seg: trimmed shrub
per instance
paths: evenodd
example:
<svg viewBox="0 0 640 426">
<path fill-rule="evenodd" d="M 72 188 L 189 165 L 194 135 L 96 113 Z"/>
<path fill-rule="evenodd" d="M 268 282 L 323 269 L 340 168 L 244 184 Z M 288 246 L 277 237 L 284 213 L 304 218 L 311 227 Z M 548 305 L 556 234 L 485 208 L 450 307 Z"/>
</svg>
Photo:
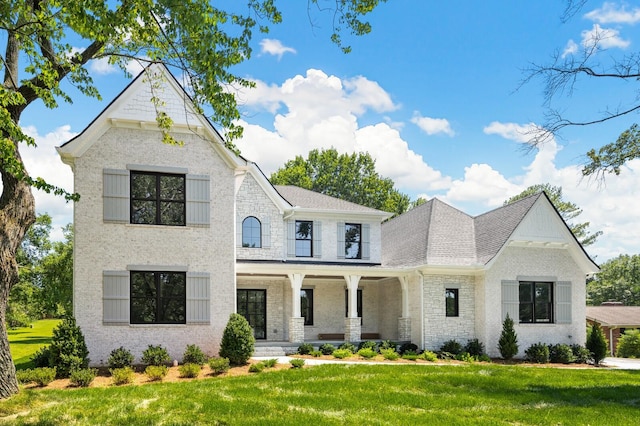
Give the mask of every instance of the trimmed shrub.
<svg viewBox="0 0 640 426">
<path fill-rule="evenodd" d="M 474 339 L 470 339 L 467 343 L 464 348 L 464 351 L 475 357 L 479 357 L 485 353 L 484 343 L 480 342 L 477 338 Z"/>
<path fill-rule="evenodd" d="M 142 357 L 142 361 L 144 364 L 151 365 L 160 366 L 165 365 L 170 362 L 170 358 L 168 353 L 166 349 L 161 345 L 153 346 L 155 345 L 149 345 L 148 348 L 143 351 Z"/>
<path fill-rule="evenodd" d="M 315 350 L 310 353 L 313 357 L 320 357 L 324 354 L 322 352 L 318 350 Z"/>
<path fill-rule="evenodd" d="M 358 350 L 365 349 L 371 349 L 376 352 L 377 352 L 377 343 L 374 341 L 361 341 L 358 346 Z"/>
<path fill-rule="evenodd" d="M 166 365 L 158 366 L 154 365 L 150 365 L 145 368 L 144 373 L 150 381 L 162 381 L 164 377 L 168 374 L 169 369 Z"/>
<path fill-rule="evenodd" d="M 301 355 L 307 355 L 311 353 L 314 349 L 313 345 L 309 343 L 302 343 L 298 348 L 297 353 Z"/>
<path fill-rule="evenodd" d="M 224 373 L 228 371 L 230 367 L 230 362 L 228 358 L 210 358 L 208 363 L 213 375 L 218 375 Z"/>
<path fill-rule="evenodd" d="M 419 358 L 428 361 L 433 362 L 437 361 L 438 357 L 437 354 L 431 351 L 426 350 L 421 354 L 420 353 Z"/>
<path fill-rule="evenodd" d="M 355 345 L 349 342 L 345 342 L 340 345 L 338 349 L 344 349 L 349 350 L 352 354 L 357 352 L 357 349 Z"/>
<path fill-rule="evenodd" d="M 551 363 L 557 363 L 568 364 L 573 363 L 575 359 L 572 350 L 570 346 L 566 344 L 555 344 L 553 345 L 549 345 L 549 359 Z"/>
<path fill-rule="evenodd" d="M 226 326 L 223 335 L 220 351 L 220 356 L 224 358 L 228 358 L 231 364 L 236 365 L 242 365 L 246 364 L 248 360 L 254 352 L 255 339 L 253 335 L 253 331 L 246 319 L 241 315 L 236 313 L 232 313 Z"/>
<path fill-rule="evenodd" d="M 198 364 L 192 363 L 188 363 L 179 366 L 179 373 L 180 377 L 185 378 L 194 378 L 198 377 L 202 367 Z"/>
<path fill-rule="evenodd" d="M 374 349 L 366 347 L 367 348 L 363 348 L 358 351 L 358 355 L 365 359 L 370 359 L 376 356 L 378 354 L 377 353 Z"/>
<path fill-rule="evenodd" d="M 24 384 L 33 382 L 37 384 L 37 386 L 42 387 L 46 386 L 53 381 L 56 377 L 56 369 L 49 367 L 40 367 L 34 369 L 20 370 L 16 371 L 16 377 L 19 382 Z"/>
<path fill-rule="evenodd" d="M 477 361 L 484 362 L 486 362 L 491 363 L 492 361 L 490 357 L 486 354 L 482 354 L 482 355 L 476 357 L 477 359 Z"/>
<path fill-rule="evenodd" d="M 336 358 L 341 359 L 347 358 L 352 356 L 353 354 L 353 352 L 348 349 L 338 349 L 334 351 L 332 355 Z"/>
<path fill-rule="evenodd" d="M 402 359 L 414 361 L 418 359 L 418 355 L 417 353 L 413 351 L 407 350 L 402 355 Z"/>
<path fill-rule="evenodd" d="M 207 363 L 208 358 L 198 345 L 193 344 L 187 346 L 183 355 L 182 363 L 187 364 L 197 364 L 201 366 Z"/>
<path fill-rule="evenodd" d="M 393 361 L 397 360 L 400 356 L 395 350 L 391 348 L 386 348 L 388 349 L 381 349 L 380 352 L 386 361 L 387 360 Z"/>
<path fill-rule="evenodd" d="M 630 330 L 626 330 L 624 334 L 619 337 L 616 355 L 619 357 L 630 358 L 640 358 L 640 330 L 636 329 L 632 329 Z"/>
<path fill-rule="evenodd" d="M 462 345 L 454 339 L 452 339 L 447 341 L 441 346 L 440 351 L 443 352 L 447 352 L 452 354 L 455 355 L 462 353 L 463 349 Z"/>
<path fill-rule="evenodd" d="M 121 346 L 110 353 L 108 360 L 108 365 L 110 369 L 114 369 L 127 367 L 131 367 L 133 363 L 134 359 L 133 353 L 125 348 Z"/>
<path fill-rule="evenodd" d="M 410 352 L 417 353 L 418 349 L 418 345 L 411 343 L 405 343 L 400 346 L 400 347 L 398 351 L 403 356 L 406 352 Z"/>
<path fill-rule="evenodd" d="M 543 343 L 539 343 L 533 344 L 525 351 L 526 360 L 536 363 L 549 363 L 549 346 Z"/>
<path fill-rule="evenodd" d="M 600 326 L 598 323 L 593 323 L 591 329 L 590 327 L 588 332 L 586 344 L 586 348 L 590 351 L 592 360 L 595 365 L 599 365 L 602 360 L 607 356 L 608 352 L 608 343 Z"/>
<path fill-rule="evenodd" d="M 74 370 L 88 367 L 89 361 L 88 356 L 89 352 L 86 346 L 85 340 L 80 328 L 76 323 L 74 317 L 66 317 L 53 331 L 52 341 L 49 347 L 50 353 L 50 366 L 56 368 L 57 377 L 62 378 L 69 377 L 70 373 Z"/>
<path fill-rule="evenodd" d="M 456 355 L 456 360 L 465 362 L 472 363 L 476 361 L 476 357 L 472 355 L 467 352 L 460 352 L 462 353 Z"/>
<path fill-rule="evenodd" d="M 508 314 L 503 322 L 503 326 L 501 334 L 499 340 L 498 344 L 498 348 L 502 358 L 506 360 L 510 360 L 518 353 L 519 347 L 517 341 L 517 335 L 514 328 L 514 323 Z"/>
<path fill-rule="evenodd" d="M 134 378 L 134 370 L 130 367 L 122 367 L 124 368 L 109 369 L 112 377 L 112 383 L 116 385 L 120 385 L 129 384 L 133 382 Z"/>
<path fill-rule="evenodd" d="M 292 368 L 302 368 L 304 365 L 306 360 L 298 358 L 295 358 L 290 360 L 290 365 L 291 363 Z"/>
<path fill-rule="evenodd" d="M 263 360 L 262 362 L 266 368 L 274 368 L 277 364 L 277 359 L 274 358 L 272 359 Z"/>
<path fill-rule="evenodd" d="M 324 355 L 331 355 L 336 349 L 334 345 L 329 343 L 325 343 L 321 345 L 320 345 L 319 349 L 322 353 Z"/>
<path fill-rule="evenodd" d="M 380 351 L 384 349 L 392 349 L 395 351 L 397 351 L 397 347 L 398 345 L 396 343 L 389 340 L 384 340 L 379 343 L 379 349 Z"/>
<path fill-rule="evenodd" d="M 573 344 L 570 346 L 574 357 L 574 362 L 583 364 L 588 362 L 589 359 L 591 359 L 590 351 L 584 347 L 578 344 Z"/>
<path fill-rule="evenodd" d="M 36 368 L 49 367 L 51 366 L 51 354 L 49 346 L 44 346 L 37 350 L 30 358 Z"/>
<path fill-rule="evenodd" d="M 252 373 L 261 373 L 264 369 L 265 367 L 263 363 L 262 362 L 258 362 L 260 363 L 251 364 L 248 371 Z"/>
<path fill-rule="evenodd" d="M 78 387 L 88 387 L 93 381 L 98 373 L 98 369 L 86 368 L 72 371 L 70 375 L 70 381 L 71 385 Z"/>
</svg>

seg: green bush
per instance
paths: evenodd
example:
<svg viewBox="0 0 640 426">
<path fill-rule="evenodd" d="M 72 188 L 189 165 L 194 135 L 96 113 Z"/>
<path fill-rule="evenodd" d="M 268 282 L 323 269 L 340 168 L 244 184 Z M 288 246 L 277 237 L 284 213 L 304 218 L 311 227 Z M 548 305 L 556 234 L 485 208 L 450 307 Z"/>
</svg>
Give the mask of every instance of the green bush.
<svg viewBox="0 0 640 426">
<path fill-rule="evenodd" d="M 45 346 L 38 349 L 30 358 L 36 368 L 49 367 L 51 366 L 51 352 L 49 346 Z"/>
<path fill-rule="evenodd" d="M 396 343 L 389 340 L 384 340 L 379 343 L 379 349 L 380 351 L 384 349 L 392 349 L 395 351 L 397 351 L 397 347 L 398 345 Z"/>
<path fill-rule="evenodd" d="M 431 351 L 426 350 L 420 354 L 419 358 L 428 361 L 433 362 L 437 361 L 438 357 L 435 353 Z"/>
<path fill-rule="evenodd" d="M 183 355 L 182 362 L 185 364 L 197 364 L 201 366 L 207 363 L 208 357 L 204 353 L 199 346 L 194 344 L 187 346 Z"/>
<path fill-rule="evenodd" d="M 304 365 L 306 360 L 298 358 L 295 358 L 290 360 L 290 365 L 291 363 L 292 368 L 302 368 Z"/>
<path fill-rule="evenodd" d="M 310 355 L 312 355 L 314 357 L 320 357 L 324 354 L 319 350 L 315 350 L 310 353 Z"/>
<path fill-rule="evenodd" d="M 298 348 L 297 353 L 301 355 L 307 355 L 311 353 L 314 349 L 313 345 L 309 343 L 302 343 Z"/>
<path fill-rule="evenodd" d="M 264 369 L 265 367 L 263 363 L 262 362 L 258 362 L 260 363 L 251 364 L 249 368 L 249 372 L 254 373 L 261 373 Z"/>
<path fill-rule="evenodd" d="M 230 362 L 228 358 L 214 358 L 209 359 L 208 363 L 213 375 L 218 375 L 224 373 L 228 371 L 230 367 Z"/>
<path fill-rule="evenodd" d="M 398 359 L 400 355 L 392 348 L 387 348 L 385 349 L 381 349 L 380 352 L 386 361 L 387 360 L 394 361 Z"/>
<path fill-rule="evenodd" d="M 118 385 L 122 385 L 132 383 L 134 379 L 134 370 L 130 367 L 124 367 L 122 368 L 117 368 L 109 370 L 111 374 L 113 384 Z"/>
<path fill-rule="evenodd" d="M 198 364 L 192 363 L 188 363 L 179 366 L 179 373 L 180 377 L 185 378 L 197 378 L 200 372 L 202 367 Z"/>
<path fill-rule="evenodd" d="M 145 364 L 158 366 L 165 365 L 170 362 L 170 358 L 168 353 L 166 349 L 161 345 L 153 346 L 155 345 L 149 345 L 148 348 L 143 351 L 142 358 L 142 362 Z"/>
<path fill-rule="evenodd" d="M 358 355 L 365 359 L 371 359 L 377 355 L 377 353 L 374 349 L 367 347 L 366 347 L 359 350 L 357 351 Z"/>
<path fill-rule="evenodd" d="M 626 330 L 624 334 L 619 337 L 616 355 L 619 357 L 628 358 L 640 358 L 640 330 L 636 329 L 632 329 L 630 330 Z"/>
<path fill-rule="evenodd" d="M 71 385 L 78 387 L 88 387 L 93 381 L 98 373 L 98 369 L 87 368 L 81 369 L 73 370 L 70 375 L 70 381 Z"/>
<path fill-rule="evenodd" d="M 599 365 L 602 360 L 607 356 L 608 352 L 608 343 L 600 326 L 598 323 L 593 323 L 592 327 L 590 327 L 588 333 L 587 337 L 586 348 L 590 351 L 592 359 L 595 365 Z"/>
<path fill-rule="evenodd" d="M 405 343 L 400 346 L 400 347 L 398 351 L 401 355 L 403 355 L 407 352 L 411 352 L 416 353 L 418 352 L 418 347 L 416 344 L 412 343 Z"/>
<path fill-rule="evenodd" d="M 462 352 L 456 355 L 456 360 L 466 362 L 471 363 L 476 361 L 476 357 L 472 355 L 467 352 Z"/>
<path fill-rule="evenodd" d="M 503 322 L 503 326 L 501 334 L 499 339 L 498 346 L 499 351 L 503 359 L 508 360 L 512 359 L 518 353 L 519 347 L 517 341 L 517 335 L 514 328 L 514 323 L 508 314 Z"/>
<path fill-rule="evenodd" d="M 531 362 L 538 363 L 549 363 L 549 346 L 546 344 L 538 342 L 540 343 L 532 344 L 525 352 L 525 356 L 526 360 Z"/>
<path fill-rule="evenodd" d="M 362 349 L 371 349 L 375 352 L 377 353 L 378 349 L 377 351 L 378 344 L 374 341 L 363 341 L 359 343 L 358 347 L 358 351 Z"/>
<path fill-rule="evenodd" d="M 81 329 L 77 326 L 74 317 L 66 317 L 53 331 L 52 341 L 49 347 L 50 353 L 50 366 L 56 368 L 57 377 L 62 378 L 69 377 L 71 371 L 88 367 L 89 361 L 88 355 L 89 353 Z"/>
<path fill-rule="evenodd" d="M 554 344 L 549 346 L 549 359 L 551 363 L 556 363 L 569 364 L 574 362 L 575 358 L 572 350 L 570 346 L 566 344 Z"/>
<path fill-rule="evenodd" d="M 355 345 L 349 342 L 345 342 L 341 344 L 338 349 L 344 349 L 349 350 L 352 354 L 357 352 L 357 349 Z"/>
<path fill-rule="evenodd" d="M 417 353 L 413 351 L 407 350 L 402 355 L 402 359 L 414 361 L 418 359 L 418 355 Z"/>
<path fill-rule="evenodd" d="M 480 342 L 477 338 L 474 339 L 470 339 L 467 343 L 464 348 L 464 352 L 466 352 L 475 357 L 479 357 L 485 353 L 484 343 Z"/>
<path fill-rule="evenodd" d="M 169 369 L 166 365 L 158 366 L 154 365 L 150 365 L 145 368 L 145 374 L 150 381 L 162 381 L 164 377 L 168 374 Z"/>
<path fill-rule="evenodd" d="M 336 349 L 332 354 L 335 358 L 342 359 L 350 357 L 354 354 L 353 353 L 351 350 L 347 349 Z"/>
<path fill-rule="evenodd" d="M 331 355 L 336 349 L 334 345 L 329 343 L 325 343 L 321 345 L 320 345 L 319 349 L 322 353 L 324 355 Z"/>
<path fill-rule="evenodd" d="M 441 346 L 440 351 L 443 352 L 447 352 L 454 355 L 458 355 L 458 354 L 462 353 L 463 349 L 462 345 L 454 339 L 452 339 L 447 341 Z"/>
<path fill-rule="evenodd" d="M 16 373 L 16 377 L 19 382 L 25 384 L 34 382 L 40 387 L 46 386 L 53 381 L 56 377 L 56 369 L 49 367 L 39 367 L 39 368 L 23 370 L 18 370 Z"/>
<path fill-rule="evenodd" d="M 591 355 L 589 350 L 582 346 L 578 344 L 574 344 L 570 346 L 574 357 L 574 362 L 582 364 L 587 363 L 590 358 L 591 360 Z"/>
<path fill-rule="evenodd" d="M 234 365 L 242 365 L 246 364 L 248 360 L 254 352 L 255 339 L 253 335 L 253 331 L 245 318 L 241 314 L 233 313 L 230 317 L 223 334 L 220 351 L 220 356 L 229 359 L 230 363 Z"/>
<path fill-rule="evenodd" d="M 132 353 L 128 350 L 121 346 L 122 347 L 112 350 L 109 356 L 108 361 L 108 365 L 110 369 L 114 369 L 127 367 L 131 367 L 134 361 L 134 357 Z"/>
<path fill-rule="evenodd" d="M 277 359 L 274 358 L 272 359 L 263 360 L 262 363 L 264 364 L 266 368 L 274 368 L 277 364 Z"/>
</svg>

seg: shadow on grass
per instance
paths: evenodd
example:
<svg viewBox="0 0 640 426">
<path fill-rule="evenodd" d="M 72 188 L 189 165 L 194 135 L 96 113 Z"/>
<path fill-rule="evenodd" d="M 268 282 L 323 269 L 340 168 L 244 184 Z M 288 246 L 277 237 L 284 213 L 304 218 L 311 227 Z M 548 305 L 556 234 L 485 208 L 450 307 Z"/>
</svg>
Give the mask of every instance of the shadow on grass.
<svg viewBox="0 0 640 426">
<path fill-rule="evenodd" d="M 51 342 L 51 338 L 49 337 L 33 336 L 35 337 L 28 337 L 23 339 L 13 340 L 11 342 L 12 345 L 20 344 L 33 345 L 43 345 L 48 344 Z"/>
</svg>

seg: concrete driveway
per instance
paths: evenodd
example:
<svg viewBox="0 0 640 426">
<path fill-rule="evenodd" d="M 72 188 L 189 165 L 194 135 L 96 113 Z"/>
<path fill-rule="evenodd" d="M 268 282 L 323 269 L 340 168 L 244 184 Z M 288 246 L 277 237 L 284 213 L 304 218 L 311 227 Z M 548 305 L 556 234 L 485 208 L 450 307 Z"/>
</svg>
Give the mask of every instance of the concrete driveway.
<svg viewBox="0 0 640 426">
<path fill-rule="evenodd" d="M 640 370 L 640 359 L 620 358 L 612 357 L 608 357 L 603 360 L 602 364 L 606 366 L 619 369 L 636 370 Z"/>
</svg>

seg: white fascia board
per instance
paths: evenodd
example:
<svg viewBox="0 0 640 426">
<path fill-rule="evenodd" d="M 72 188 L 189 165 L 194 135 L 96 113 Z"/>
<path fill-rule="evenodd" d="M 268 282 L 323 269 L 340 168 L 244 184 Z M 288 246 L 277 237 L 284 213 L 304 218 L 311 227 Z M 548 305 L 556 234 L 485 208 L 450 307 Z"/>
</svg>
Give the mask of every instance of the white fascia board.
<svg viewBox="0 0 640 426">
<path fill-rule="evenodd" d="M 484 265 L 478 264 L 468 265 L 464 266 L 456 265 L 426 265 L 414 268 L 422 274 L 425 275 L 462 275 L 475 276 L 483 274 L 487 268 Z"/>
<path fill-rule="evenodd" d="M 321 219 L 337 219 L 343 221 L 347 219 L 367 221 L 372 221 L 381 222 L 393 215 L 386 212 L 362 212 L 347 210 L 336 210 L 326 209 L 328 210 L 305 208 L 297 207 L 293 209 L 294 213 L 292 217 L 316 218 Z"/>
<path fill-rule="evenodd" d="M 412 272 L 414 269 L 396 268 L 387 268 L 380 266 L 340 265 L 326 265 L 314 263 L 306 264 L 302 262 L 292 263 L 287 262 L 275 263 L 241 263 L 236 262 L 236 274 L 251 274 L 258 275 L 262 274 L 279 275 L 285 275 L 295 273 L 299 273 L 307 275 L 321 275 L 332 276 L 355 275 L 363 277 L 382 277 L 386 278 L 404 276 Z"/>
</svg>

